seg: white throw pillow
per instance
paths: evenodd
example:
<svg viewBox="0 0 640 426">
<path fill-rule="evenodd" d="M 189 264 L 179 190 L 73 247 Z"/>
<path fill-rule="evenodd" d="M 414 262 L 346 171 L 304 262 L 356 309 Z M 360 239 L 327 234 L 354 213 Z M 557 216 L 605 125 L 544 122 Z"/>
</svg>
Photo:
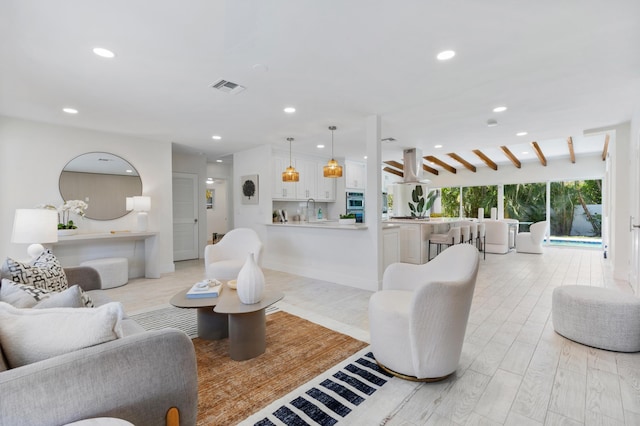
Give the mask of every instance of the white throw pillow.
<svg viewBox="0 0 640 426">
<path fill-rule="evenodd" d="M 35 309 L 65 308 L 78 308 L 85 307 L 82 295 L 82 291 L 78 285 L 74 285 L 61 292 L 54 292 L 50 293 L 49 297 L 36 304 L 33 308 Z"/>
<path fill-rule="evenodd" d="M 113 340 L 122 337 L 122 329 L 121 322 L 123 315 L 122 305 L 118 302 L 111 302 L 97 308 L 61 308 L 39 309 L 19 309 L 0 301 L 0 344 L 10 368 L 14 368 Z"/>
<path fill-rule="evenodd" d="M 90 297 L 77 285 L 72 286 L 61 292 L 56 292 L 38 288 L 27 285 L 15 283 L 6 279 L 2 279 L 0 287 L 0 301 L 8 303 L 17 308 L 41 308 L 64 307 L 94 307 L 93 303 Z"/>
</svg>

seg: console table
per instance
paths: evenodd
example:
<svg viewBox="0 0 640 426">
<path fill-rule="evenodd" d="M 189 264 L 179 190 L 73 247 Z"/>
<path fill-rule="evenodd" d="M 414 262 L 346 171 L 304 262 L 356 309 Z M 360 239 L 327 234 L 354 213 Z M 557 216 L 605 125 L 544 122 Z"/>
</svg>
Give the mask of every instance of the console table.
<svg viewBox="0 0 640 426">
<path fill-rule="evenodd" d="M 96 233 L 78 234 L 70 236 L 60 236 L 58 242 L 50 244 L 54 247 L 54 251 L 60 259 L 64 266 L 75 266 L 73 265 L 64 265 L 64 261 L 65 257 L 72 258 L 71 263 L 78 264 L 82 261 L 103 257 L 114 257 L 112 255 L 101 252 L 106 252 L 109 247 L 116 247 L 120 244 L 128 242 L 140 242 L 144 243 L 144 276 L 147 278 L 160 278 L 159 266 L 157 256 L 157 232 L 106 232 L 104 233 Z M 62 255 L 58 256 L 58 251 Z M 135 246 L 133 251 L 135 254 Z"/>
</svg>

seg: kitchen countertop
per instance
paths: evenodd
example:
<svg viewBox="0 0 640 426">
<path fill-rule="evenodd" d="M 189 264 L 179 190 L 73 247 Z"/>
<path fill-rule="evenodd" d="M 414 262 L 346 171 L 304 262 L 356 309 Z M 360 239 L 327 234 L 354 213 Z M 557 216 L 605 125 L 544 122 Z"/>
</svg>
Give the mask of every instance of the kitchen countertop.
<svg viewBox="0 0 640 426">
<path fill-rule="evenodd" d="M 368 228 L 366 224 L 360 223 L 351 224 L 347 225 L 340 225 L 336 219 L 336 221 L 326 220 L 321 221 L 303 222 L 294 222 L 294 221 L 283 223 L 268 223 L 267 226 L 282 227 L 314 228 L 329 229 L 352 230 L 364 230 Z"/>
</svg>

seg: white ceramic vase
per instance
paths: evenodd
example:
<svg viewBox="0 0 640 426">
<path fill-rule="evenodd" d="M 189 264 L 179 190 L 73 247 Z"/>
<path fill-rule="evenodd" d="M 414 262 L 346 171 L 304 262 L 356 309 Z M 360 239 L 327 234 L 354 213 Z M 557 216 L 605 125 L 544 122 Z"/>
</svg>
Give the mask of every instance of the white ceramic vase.
<svg viewBox="0 0 640 426">
<path fill-rule="evenodd" d="M 57 230 L 58 236 L 69 236 L 77 234 L 77 229 L 59 229 Z"/>
<path fill-rule="evenodd" d="M 250 253 L 239 273 L 237 279 L 237 293 L 240 300 L 243 304 L 254 304 L 261 301 L 264 293 L 265 281 L 264 275 L 261 269 L 257 264 L 253 253 Z"/>
</svg>

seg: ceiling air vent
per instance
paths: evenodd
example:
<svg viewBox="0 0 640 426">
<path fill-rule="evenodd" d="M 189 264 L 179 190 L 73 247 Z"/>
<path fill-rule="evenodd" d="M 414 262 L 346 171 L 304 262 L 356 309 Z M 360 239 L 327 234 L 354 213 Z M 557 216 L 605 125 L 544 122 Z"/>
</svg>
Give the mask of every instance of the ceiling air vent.
<svg viewBox="0 0 640 426">
<path fill-rule="evenodd" d="M 223 79 L 219 79 L 211 85 L 212 88 L 228 93 L 236 94 L 246 89 L 245 87 L 240 85 Z"/>
</svg>

